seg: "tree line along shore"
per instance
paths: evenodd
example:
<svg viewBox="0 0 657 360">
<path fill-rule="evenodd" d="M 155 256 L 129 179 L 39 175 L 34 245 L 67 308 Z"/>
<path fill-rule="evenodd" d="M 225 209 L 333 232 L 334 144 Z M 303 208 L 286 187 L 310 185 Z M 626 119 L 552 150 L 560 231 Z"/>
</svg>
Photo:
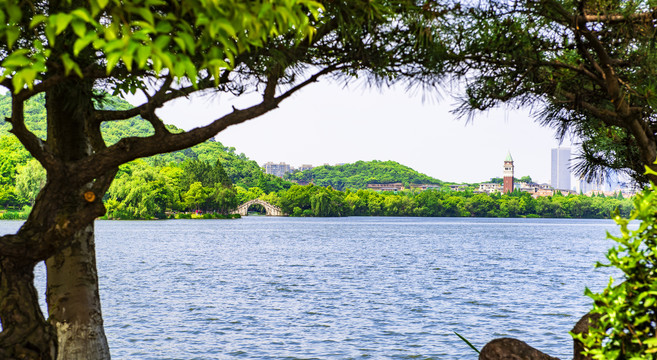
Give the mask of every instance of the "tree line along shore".
<svg viewBox="0 0 657 360">
<path fill-rule="evenodd" d="M 289 181 L 264 173 L 255 161 L 216 141 L 208 141 L 188 149 L 133 161 L 120 167 L 117 176 L 103 199 L 107 210 L 106 219 L 225 218 L 240 204 L 258 198 L 280 207 L 289 216 L 370 216 L 495 217 L 596 218 L 609 218 L 615 209 L 625 216 L 632 210 L 632 201 L 619 195 L 614 197 L 573 195 L 557 195 L 535 199 L 526 193 L 516 192 L 508 194 L 479 194 L 474 192 L 476 185 L 465 191 L 451 191 L 448 183 L 430 177 L 393 161 L 364 161 L 338 166 L 322 166 L 311 171 L 314 184 L 302 185 L 293 184 L 293 180 L 305 180 L 303 172 L 289 174 Z M 46 177 L 45 171 L 9 132 L 10 124 L 0 119 L 0 219 L 22 219 L 26 218 Z M 137 117 L 129 120 L 106 123 L 102 130 L 106 143 L 111 144 L 126 136 L 148 136 L 152 130 L 146 121 Z M 27 102 L 26 123 L 35 133 L 45 137 L 45 110 L 43 97 L 36 97 Z M 390 192 L 378 192 L 365 189 L 368 183 L 386 183 L 391 182 L 436 184 L 439 189 Z M 103 99 L 103 108 L 119 110 L 129 108 L 130 104 L 119 98 L 107 96 Z M 0 118 L 10 115 L 9 96 L 0 96 Z M 181 131 L 171 125 L 170 131 Z M 250 210 L 259 210 L 255 204 Z"/>
</svg>

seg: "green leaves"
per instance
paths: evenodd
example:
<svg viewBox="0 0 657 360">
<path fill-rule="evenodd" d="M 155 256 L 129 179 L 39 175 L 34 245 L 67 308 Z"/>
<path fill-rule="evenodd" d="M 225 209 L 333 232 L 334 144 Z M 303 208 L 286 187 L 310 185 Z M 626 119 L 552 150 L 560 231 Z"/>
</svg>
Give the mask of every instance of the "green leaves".
<svg viewBox="0 0 657 360">
<path fill-rule="evenodd" d="M 199 72 L 206 70 L 217 82 L 222 71 L 233 67 L 235 57 L 240 53 L 262 45 L 268 39 L 283 33 L 291 32 L 304 36 L 313 32 L 308 16 L 319 16 L 320 4 L 310 0 L 270 0 L 262 2 L 245 2 L 234 0 L 209 1 L 191 0 L 175 4 L 158 0 L 90 0 L 79 7 L 67 8 L 65 4 L 42 9 L 31 9 L 34 13 L 23 13 L 18 0 L 9 0 L 0 4 L 0 42 L 4 42 L 9 50 L 0 60 L 3 71 L 0 81 L 11 77 L 15 93 L 26 87 L 30 88 L 46 74 L 48 60 L 58 62 L 66 75 L 84 76 L 80 64 L 88 65 L 91 60 L 104 67 L 109 76 L 117 67 L 136 74 L 149 73 L 156 76 L 170 76 L 196 83 Z M 44 39 L 47 44 L 39 48 L 36 43 Z M 17 43 L 21 43 L 22 49 L 14 49 Z"/>
<path fill-rule="evenodd" d="M 635 209 L 627 220 L 617 215 L 613 217 L 620 228 L 621 236 L 607 236 L 619 244 L 609 250 L 607 257 L 609 264 L 600 266 L 614 266 L 624 273 L 624 282 L 614 286 L 612 279 L 606 289 L 596 294 L 587 289 L 585 294 L 594 300 L 594 312 L 602 315 L 596 326 L 591 328 L 588 333 L 576 336 L 586 346 L 586 353 L 596 359 L 638 359 L 653 360 L 657 353 L 657 227 L 657 190 L 654 184 L 636 197 L 634 201 Z M 631 229 L 632 221 L 640 221 L 636 230 Z"/>
</svg>

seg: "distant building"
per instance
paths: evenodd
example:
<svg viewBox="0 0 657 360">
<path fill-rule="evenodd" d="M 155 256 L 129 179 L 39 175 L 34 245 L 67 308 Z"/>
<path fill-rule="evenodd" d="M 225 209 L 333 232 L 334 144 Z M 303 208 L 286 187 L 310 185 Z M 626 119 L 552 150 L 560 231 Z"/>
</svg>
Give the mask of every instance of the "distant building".
<svg viewBox="0 0 657 360">
<path fill-rule="evenodd" d="M 423 191 L 431 189 L 440 189 L 441 187 L 441 185 L 429 184 L 410 184 L 410 189 L 415 190 L 419 190 Z"/>
<path fill-rule="evenodd" d="M 514 187 L 517 189 L 522 192 L 527 192 L 531 194 L 535 193 L 541 188 L 539 184 L 535 183 L 520 182 Z"/>
<path fill-rule="evenodd" d="M 283 162 L 276 164 L 272 162 L 268 162 L 263 165 L 266 174 L 270 174 L 281 178 L 286 174 L 292 171 L 293 170 L 291 166 L 290 165 Z"/>
<path fill-rule="evenodd" d="M 570 148 L 562 148 L 560 147 L 551 149 L 551 184 L 552 188 L 562 190 L 571 190 L 571 185 L 570 160 L 571 155 Z"/>
<path fill-rule="evenodd" d="M 514 170 L 513 159 L 511 155 L 509 151 L 504 161 L 503 184 L 503 193 L 513 192 L 514 188 Z"/>
<path fill-rule="evenodd" d="M 299 168 L 298 170 L 300 171 L 304 171 L 308 170 L 313 169 L 313 166 L 309 164 L 302 164 Z"/>
<path fill-rule="evenodd" d="M 481 183 L 479 187 L 479 192 L 484 192 L 489 194 L 499 192 L 503 189 L 503 186 L 497 183 Z"/>
<path fill-rule="evenodd" d="M 532 194 L 532 197 L 536 198 L 541 197 L 552 196 L 555 194 L 555 190 L 553 189 L 545 189 L 539 188 L 537 191 Z"/>
<path fill-rule="evenodd" d="M 450 190 L 455 191 L 464 191 L 468 189 L 469 187 L 469 185 L 449 185 L 450 189 Z"/>
</svg>

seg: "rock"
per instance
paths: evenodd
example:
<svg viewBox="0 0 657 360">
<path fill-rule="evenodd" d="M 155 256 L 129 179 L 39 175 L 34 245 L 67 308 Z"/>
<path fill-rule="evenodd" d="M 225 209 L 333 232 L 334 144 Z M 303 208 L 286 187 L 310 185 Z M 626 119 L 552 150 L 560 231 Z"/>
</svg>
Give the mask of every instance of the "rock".
<svg viewBox="0 0 657 360">
<path fill-rule="evenodd" d="M 552 357 L 530 346 L 524 342 L 513 338 L 500 338 L 498 339 L 494 339 L 484 346 L 479 355 L 479 360 L 559 360 L 558 358 Z"/>
<path fill-rule="evenodd" d="M 491 341 L 482 348 L 479 356 L 479 360 L 559 360 L 558 358 L 552 357 L 530 346 L 524 342 L 513 338 L 499 338 Z M 580 334 L 588 332 L 589 327 L 599 319 L 601 315 L 588 313 L 579 320 L 572 330 L 573 334 Z M 581 354 L 584 349 L 583 345 L 579 340 L 574 340 L 574 355 L 573 360 L 592 360 L 592 358 Z"/>
</svg>

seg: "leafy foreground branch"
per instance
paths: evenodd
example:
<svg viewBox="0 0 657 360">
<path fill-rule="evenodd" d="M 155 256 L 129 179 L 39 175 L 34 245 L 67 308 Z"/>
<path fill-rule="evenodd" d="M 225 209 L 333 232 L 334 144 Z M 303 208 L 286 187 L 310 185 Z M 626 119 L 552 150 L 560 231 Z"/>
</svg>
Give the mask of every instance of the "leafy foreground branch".
<svg viewBox="0 0 657 360">
<path fill-rule="evenodd" d="M 619 244 L 610 249 L 607 255 L 610 264 L 599 264 L 596 266 L 615 267 L 623 272 L 624 281 L 616 286 L 611 278 L 607 287 L 600 293 L 594 293 L 587 288 L 586 294 L 594 300 L 593 310 L 579 321 L 571 333 L 574 340 L 574 360 L 606 360 L 617 359 L 650 360 L 657 359 L 657 187 L 653 183 L 650 188 L 635 197 L 634 202 L 635 208 L 628 219 L 616 214 L 613 218 L 620 228 L 621 236 L 607 235 Z M 508 359 L 546 360 L 555 359 L 516 339 L 503 338 L 491 341 L 481 351 L 479 360 Z M 635 220 L 640 221 L 636 230 L 630 229 L 630 223 Z M 647 169 L 653 175 L 657 175 L 653 170 Z"/>
</svg>

